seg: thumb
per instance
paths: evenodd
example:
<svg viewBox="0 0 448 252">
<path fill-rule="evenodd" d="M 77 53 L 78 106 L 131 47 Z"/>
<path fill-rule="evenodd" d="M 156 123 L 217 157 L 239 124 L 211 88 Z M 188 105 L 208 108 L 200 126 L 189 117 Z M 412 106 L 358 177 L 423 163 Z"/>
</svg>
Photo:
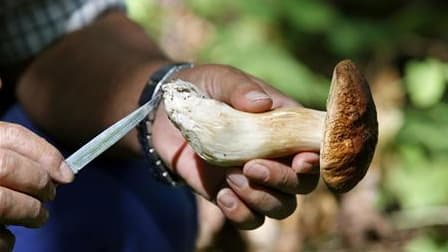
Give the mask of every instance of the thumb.
<svg viewBox="0 0 448 252">
<path fill-rule="evenodd" d="M 245 83 L 241 82 L 235 89 L 228 91 L 230 92 L 229 96 L 230 102 L 228 103 L 235 108 L 239 110 L 250 112 L 263 112 L 271 109 L 272 105 L 272 101 L 271 97 L 262 90 L 259 86 L 252 83 Z"/>
<path fill-rule="evenodd" d="M 239 110 L 249 112 L 262 112 L 270 110 L 273 102 L 271 98 L 259 85 L 259 84 L 243 72 L 230 66 L 222 65 L 201 65 L 184 71 L 178 75 L 179 78 L 188 81 L 197 85 L 211 97 L 215 99 L 226 103 Z"/>
</svg>

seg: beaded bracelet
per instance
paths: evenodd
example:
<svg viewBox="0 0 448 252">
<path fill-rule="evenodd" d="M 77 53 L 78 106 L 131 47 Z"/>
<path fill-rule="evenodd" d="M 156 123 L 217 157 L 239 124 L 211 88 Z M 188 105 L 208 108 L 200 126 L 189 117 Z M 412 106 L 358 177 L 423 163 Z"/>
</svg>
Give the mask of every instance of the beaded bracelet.
<svg viewBox="0 0 448 252">
<path fill-rule="evenodd" d="M 164 66 L 150 76 L 147 84 L 144 89 L 140 98 L 139 103 L 141 105 L 152 99 L 156 99 L 156 105 L 146 118 L 138 126 L 139 140 L 147 161 L 149 162 L 152 173 L 156 180 L 163 182 L 172 186 L 176 186 L 179 185 L 181 180 L 167 168 L 156 152 L 152 142 L 152 126 L 155 116 L 156 111 L 161 99 L 161 86 L 170 80 L 174 74 L 184 69 L 192 68 L 194 64 L 188 63 L 175 63 Z"/>
</svg>

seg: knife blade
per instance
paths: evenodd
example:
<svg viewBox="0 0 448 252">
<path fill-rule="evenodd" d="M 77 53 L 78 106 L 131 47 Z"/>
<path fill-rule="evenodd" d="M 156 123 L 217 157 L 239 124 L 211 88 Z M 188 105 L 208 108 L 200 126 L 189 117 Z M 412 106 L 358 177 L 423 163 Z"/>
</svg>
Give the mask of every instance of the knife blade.
<svg viewBox="0 0 448 252">
<path fill-rule="evenodd" d="M 74 174 L 78 173 L 80 170 L 122 138 L 149 114 L 156 106 L 161 98 L 161 94 L 157 94 L 155 97 L 131 113 L 103 131 L 67 158 L 65 161 L 72 170 Z"/>
</svg>

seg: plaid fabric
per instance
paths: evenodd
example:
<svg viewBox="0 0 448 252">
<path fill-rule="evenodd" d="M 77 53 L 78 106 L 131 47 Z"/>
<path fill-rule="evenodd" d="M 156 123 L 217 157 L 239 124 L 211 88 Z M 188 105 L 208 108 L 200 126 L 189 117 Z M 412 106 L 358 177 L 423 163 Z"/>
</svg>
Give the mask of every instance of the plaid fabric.
<svg viewBox="0 0 448 252">
<path fill-rule="evenodd" d="M 0 65 L 4 65 L 19 62 L 25 60 L 38 53 L 63 35 L 81 28 L 87 25 L 96 19 L 100 14 L 109 9 L 114 8 L 118 8 L 125 11 L 125 0 L 0 0 Z"/>
</svg>

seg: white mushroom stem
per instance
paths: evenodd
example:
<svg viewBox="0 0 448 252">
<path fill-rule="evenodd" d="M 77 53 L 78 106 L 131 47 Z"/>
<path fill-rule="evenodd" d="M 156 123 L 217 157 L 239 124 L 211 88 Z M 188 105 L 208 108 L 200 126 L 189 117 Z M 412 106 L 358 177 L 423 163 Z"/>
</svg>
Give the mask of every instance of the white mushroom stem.
<svg viewBox="0 0 448 252">
<path fill-rule="evenodd" d="M 271 158 L 284 156 L 302 151 L 312 151 L 319 152 L 323 140 L 324 124 L 326 113 L 321 111 L 297 107 L 293 108 L 282 108 L 263 113 L 248 113 L 237 110 L 226 104 L 207 97 L 197 88 L 193 84 L 180 80 L 163 85 L 165 108 L 170 119 L 176 126 L 199 156 L 208 162 L 221 166 L 232 166 L 239 165 L 251 159 L 258 158 Z"/>
</svg>

